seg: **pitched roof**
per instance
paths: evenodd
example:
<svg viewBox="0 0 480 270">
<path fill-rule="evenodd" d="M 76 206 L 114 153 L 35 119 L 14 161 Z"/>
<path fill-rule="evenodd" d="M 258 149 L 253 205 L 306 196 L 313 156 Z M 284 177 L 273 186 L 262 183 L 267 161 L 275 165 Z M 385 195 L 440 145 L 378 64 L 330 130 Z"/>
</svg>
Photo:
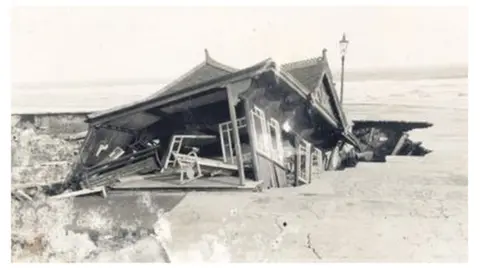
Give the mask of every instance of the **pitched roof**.
<svg viewBox="0 0 480 270">
<path fill-rule="evenodd" d="M 315 89 L 319 81 L 323 71 L 324 67 L 321 62 L 323 58 L 319 57 L 318 57 L 308 59 L 284 64 L 281 67 L 282 70 L 290 74 L 299 82 L 304 85 L 307 89 L 311 90 Z"/>
<path fill-rule="evenodd" d="M 324 49 L 322 53 L 322 57 L 316 57 L 289 63 L 282 65 L 281 69 L 289 74 L 293 77 L 307 89 L 311 91 L 315 90 L 321 82 L 322 76 L 326 75 L 331 83 L 331 93 L 326 93 L 332 97 L 334 105 L 339 115 L 340 120 L 344 126 L 348 126 L 348 121 L 339 101 L 339 98 L 335 89 L 334 85 L 331 71 L 329 67 L 328 62 L 326 55 L 326 49 Z M 333 108 L 330 108 L 330 112 L 332 113 Z M 326 89 L 321 89 L 324 91 Z"/>
<path fill-rule="evenodd" d="M 174 93 L 182 89 L 195 85 L 203 83 L 222 76 L 236 72 L 238 69 L 225 65 L 211 58 L 207 49 L 205 49 L 205 59 L 204 61 L 187 72 L 149 97 L 156 97 Z"/>
<path fill-rule="evenodd" d="M 208 50 L 205 48 L 205 60 L 187 72 L 152 95 L 141 101 L 146 101 L 154 98 L 171 95 L 193 86 L 198 86 L 204 83 L 235 73 L 240 70 L 235 68 L 225 65 L 213 59 L 209 54 Z M 280 66 L 281 70 L 289 75 L 303 87 L 308 90 L 313 91 L 318 85 L 322 75 L 326 73 L 331 77 L 331 73 L 326 58 L 326 50 L 324 50 L 322 57 L 316 57 L 284 64 Z M 336 91 L 332 90 L 333 98 L 340 115 L 341 120 L 346 127 L 346 119 L 343 111 L 340 107 Z M 103 111 L 91 114 L 88 118 L 94 118 L 126 106 L 118 106 L 118 107 Z"/>
<path fill-rule="evenodd" d="M 238 71 L 238 69 L 223 64 L 213 59 L 209 54 L 208 50 L 205 48 L 205 60 L 155 93 L 151 97 L 156 97 L 173 93 L 185 88 L 205 82 Z M 317 85 L 324 68 L 322 64 L 323 57 L 317 57 L 293 62 L 282 65 L 281 69 L 289 73 L 299 82 L 309 90 L 313 90 Z"/>
</svg>

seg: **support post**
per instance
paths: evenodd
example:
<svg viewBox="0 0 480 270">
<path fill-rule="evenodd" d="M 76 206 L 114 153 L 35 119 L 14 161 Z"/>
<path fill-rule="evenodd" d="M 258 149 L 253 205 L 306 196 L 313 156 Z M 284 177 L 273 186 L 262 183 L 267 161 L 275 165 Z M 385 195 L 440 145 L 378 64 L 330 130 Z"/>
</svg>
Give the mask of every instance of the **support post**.
<svg viewBox="0 0 480 270">
<path fill-rule="evenodd" d="M 253 170 L 257 181 L 263 180 L 265 179 L 260 179 L 259 167 L 257 155 L 257 149 L 256 145 L 255 134 L 253 128 L 254 123 L 253 123 L 251 115 L 251 106 L 250 101 L 247 98 L 243 99 L 245 114 L 245 119 L 246 121 L 248 134 L 250 143 L 253 167 Z"/>
<path fill-rule="evenodd" d="M 221 146 L 222 153 L 223 159 L 223 160 L 226 164 L 227 162 L 225 147 L 225 143 L 223 133 L 223 127 L 222 129 L 223 124 L 219 124 L 219 128 L 218 128 L 220 136 Z"/>
<path fill-rule="evenodd" d="M 312 145 L 309 143 L 307 143 L 306 152 L 306 178 L 308 179 L 306 179 L 309 184 L 311 183 L 311 153 Z"/>
<path fill-rule="evenodd" d="M 227 90 L 226 88 L 227 93 L 230 118 L 232 122 L 233 134 L 233 139 L 235 148 L 237 164 L 239 173 L 240 183 L 239 181 L 240 186 L 243 186 L 245 181 L 245 174 L 244 170 L 243 157 L 241 149 L 240 139 L 238 126 L 235 108 L 235 100 L 233 96 L 231 87 L 227 85 Z"/>
<path fill-rule="evenodd" d="M 300 139 L 298 136 L 295 136 L 295 186 L 299 186 L 299 181 L 301 168 L 301 164 Z"/>
<path fill-rule="evenodd" d="M 344 86 L 344 69 L 345 57 L 346 56 L 342 55 L 341 60 L 341 83 L 340 100 L 340 104 L 343 104 L 343 100 Z"/>
</svg>

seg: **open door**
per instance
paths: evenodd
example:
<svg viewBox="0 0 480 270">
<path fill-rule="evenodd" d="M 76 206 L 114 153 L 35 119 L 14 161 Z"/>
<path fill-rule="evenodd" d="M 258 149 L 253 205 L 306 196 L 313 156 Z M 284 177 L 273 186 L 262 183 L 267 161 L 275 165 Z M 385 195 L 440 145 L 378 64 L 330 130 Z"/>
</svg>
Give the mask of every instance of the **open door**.
<svg viewBox="0 0 480 270">
<path fill-rule="evenodd" d="M 308 184 L 311 182 L 311 160 L 310 162 L 311 154 L 311 144 L 305 140 L 301 139 L 302 138 L 297 138 L 296 153 L 297 153 L 296 158 L 296 181 L 297 185 L 301 183 Z"/>
<path fill-rule="evenodd" d="M 319 178 L 320 174 L 323 172 L 325 167 L 323 159 L 323 154 L 321 150 L 315 147 L 312 147 L 311 160 L 311 181 L 315 181 L 313 180 Z"/>
</svg>

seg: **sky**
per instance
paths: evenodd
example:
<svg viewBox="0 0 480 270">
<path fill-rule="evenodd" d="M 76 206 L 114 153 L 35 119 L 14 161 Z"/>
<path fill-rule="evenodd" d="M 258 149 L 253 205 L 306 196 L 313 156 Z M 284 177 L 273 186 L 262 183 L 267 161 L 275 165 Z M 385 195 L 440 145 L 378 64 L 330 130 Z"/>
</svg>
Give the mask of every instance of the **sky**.
<svg viewBox="0 0 480 270">
<path fill-rule="evenodd" d="M 328 50 L 327 54 L 332 69 L 338 69 L 340 62 L 338 42 L 344 31 L 350 41 L 346 58 L 346 69 L 377 69 L 397 67 L 424 67 L 450 65 L 468 65 L 468 9 L 464 7 L 288 7 L 213 8 L 209 7 L 185 8 L 163 7 L 76 7 L 66 8 L 42 7 L 34 8 L 18 7 L 13 10 L 11 28 L 12 70 L 12 82 L 16 85 L 39 85 L 43 83 L 116 82 L 159 80 L 172 80 L 204 59 L 204 48 L 208 48 L 211 56 L 218 61 L 240 69 L 272 57 L 278 64 L 321 55 L 323 47 Z"/>
</svg>

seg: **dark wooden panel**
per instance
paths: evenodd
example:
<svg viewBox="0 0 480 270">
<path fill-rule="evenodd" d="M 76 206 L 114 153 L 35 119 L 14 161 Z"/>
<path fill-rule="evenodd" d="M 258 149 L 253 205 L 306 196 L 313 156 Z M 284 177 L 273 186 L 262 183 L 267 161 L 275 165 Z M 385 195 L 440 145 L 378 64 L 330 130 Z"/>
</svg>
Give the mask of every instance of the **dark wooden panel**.
<svg viewBox="0 0 480 270">
<path fill-rule="evenodd" d="M 264 188 L 269 188 L 274 187 L 276 186 L 275 182 L 276 182 L 275 172 L 273 166 L 274 166 L 273 162 L 266 158 L 260 155 L 257 155 L 259 166 L 259 179 L 264 181 L 263 182 Z"/>
</svg>

